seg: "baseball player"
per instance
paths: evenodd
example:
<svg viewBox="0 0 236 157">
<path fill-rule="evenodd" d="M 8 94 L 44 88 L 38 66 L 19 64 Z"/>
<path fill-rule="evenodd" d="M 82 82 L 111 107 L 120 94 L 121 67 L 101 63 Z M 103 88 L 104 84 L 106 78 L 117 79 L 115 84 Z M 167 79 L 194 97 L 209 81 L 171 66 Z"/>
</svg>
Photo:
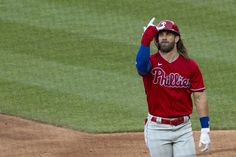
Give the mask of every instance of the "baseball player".
<svg viewBox="0 0 236 157">
<path fill-rule="evenodd" d="M 181 39 L 180 31 L 176 23 L 170 20 L 162 20 L 157 26 L 153 24 L 155 19 L 154 17 L 144 29 L 141 41 L 141 45 L 136 56 L 136 67 L 139 74 L 142 77 L 148 106 L 148 116 L 147 116 L 144 130 L 145 142 L 149 150 L 151 157 L 195 157 L 196 155 L 190 117 L 192 113 L 192 102 L 191 95 L 193 95 L 193 100 L 199 116 L 201 127 L 201 132 L 199 146 L 202 152 L 207 151 L 210 143 L 210 134 L 208 106 L 203 77 L 197 64 L 193 59 L 189 58 L 187 51 Z M 158 51 L 150 56 L 150 45 L 153 39 Z"/>
</svg>

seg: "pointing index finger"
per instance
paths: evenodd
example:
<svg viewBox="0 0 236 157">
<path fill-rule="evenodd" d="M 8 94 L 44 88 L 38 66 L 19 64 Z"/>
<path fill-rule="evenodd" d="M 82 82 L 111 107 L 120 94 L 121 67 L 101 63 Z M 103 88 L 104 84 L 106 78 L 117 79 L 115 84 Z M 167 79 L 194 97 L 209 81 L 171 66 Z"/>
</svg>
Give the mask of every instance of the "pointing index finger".
<svg viewBox="0 0 236 157">
<path fill-rule="evenodd" d="M 155 19 L 155 17 L 153 17 L 148 24 L 148 26 L 153 25 L 153 23 Z"/>
</svg>

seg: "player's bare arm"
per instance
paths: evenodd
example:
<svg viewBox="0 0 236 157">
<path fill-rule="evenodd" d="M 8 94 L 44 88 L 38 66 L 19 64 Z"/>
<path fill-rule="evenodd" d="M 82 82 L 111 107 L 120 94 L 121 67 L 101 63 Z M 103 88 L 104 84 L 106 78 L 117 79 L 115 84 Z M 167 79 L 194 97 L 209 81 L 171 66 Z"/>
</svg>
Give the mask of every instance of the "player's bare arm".
<svg viewBox="0 0 236 157">
<path fill-rule="evenodd" d="M 203 152 L 207 151 L 210 143 L 210 139 L 209 132 L 210 134 L 209 117 L 209 113 L 207 97 L 205 92 L 204 91 L 202 92 L 194 92 L 193 94 L 194 98 L 194 102 L 196 106 L 197 111 L 200 119 L 202 129 L 201 130 L 201 134 L 199 143 L 199 147 L 201 147 L 201 151 Z"/>
<path fill-rule="evenodd" d="M 208 107 L 208 103 L 206 94 L 203 90 L 203 92 L 195 92 L 193 93 L 194 99 L 194 103 L 196 106 L 196 107 L 199 117 L 205 117 L 209 115 Z"/>
</svg>

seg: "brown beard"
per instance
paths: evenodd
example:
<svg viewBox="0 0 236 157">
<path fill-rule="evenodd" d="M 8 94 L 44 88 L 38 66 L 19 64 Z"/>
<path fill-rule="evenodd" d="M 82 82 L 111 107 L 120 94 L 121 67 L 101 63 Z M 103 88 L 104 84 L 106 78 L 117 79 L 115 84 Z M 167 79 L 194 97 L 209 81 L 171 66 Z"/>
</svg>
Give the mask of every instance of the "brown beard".
<svg viewBox="0 0 236 157">
<path fill-rule="evenodd" d="M 161 42 L 159 42 L 159 47 L 160 51 L 164 53 L 168 53 L 172 50 L 174 49 L 175 44 L 174 40 L 173 42 L 163 41 Z"/>
</svg>

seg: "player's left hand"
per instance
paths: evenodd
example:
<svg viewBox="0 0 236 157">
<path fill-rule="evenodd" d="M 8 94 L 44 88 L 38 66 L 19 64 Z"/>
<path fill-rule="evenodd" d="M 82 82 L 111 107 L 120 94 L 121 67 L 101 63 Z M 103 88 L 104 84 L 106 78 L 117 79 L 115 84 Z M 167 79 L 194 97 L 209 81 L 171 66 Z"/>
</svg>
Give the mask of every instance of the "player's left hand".
<svg viewBox="0 0 236 157">
<path fill-rule="evenodd" d="M 210 143 L 210 128 L 202 128 L 201 131 L 200 139 L 199 144 L 200 149 L 201 147 L 201 152 L 203 152 L 208 151 Z"/>
</svg>

